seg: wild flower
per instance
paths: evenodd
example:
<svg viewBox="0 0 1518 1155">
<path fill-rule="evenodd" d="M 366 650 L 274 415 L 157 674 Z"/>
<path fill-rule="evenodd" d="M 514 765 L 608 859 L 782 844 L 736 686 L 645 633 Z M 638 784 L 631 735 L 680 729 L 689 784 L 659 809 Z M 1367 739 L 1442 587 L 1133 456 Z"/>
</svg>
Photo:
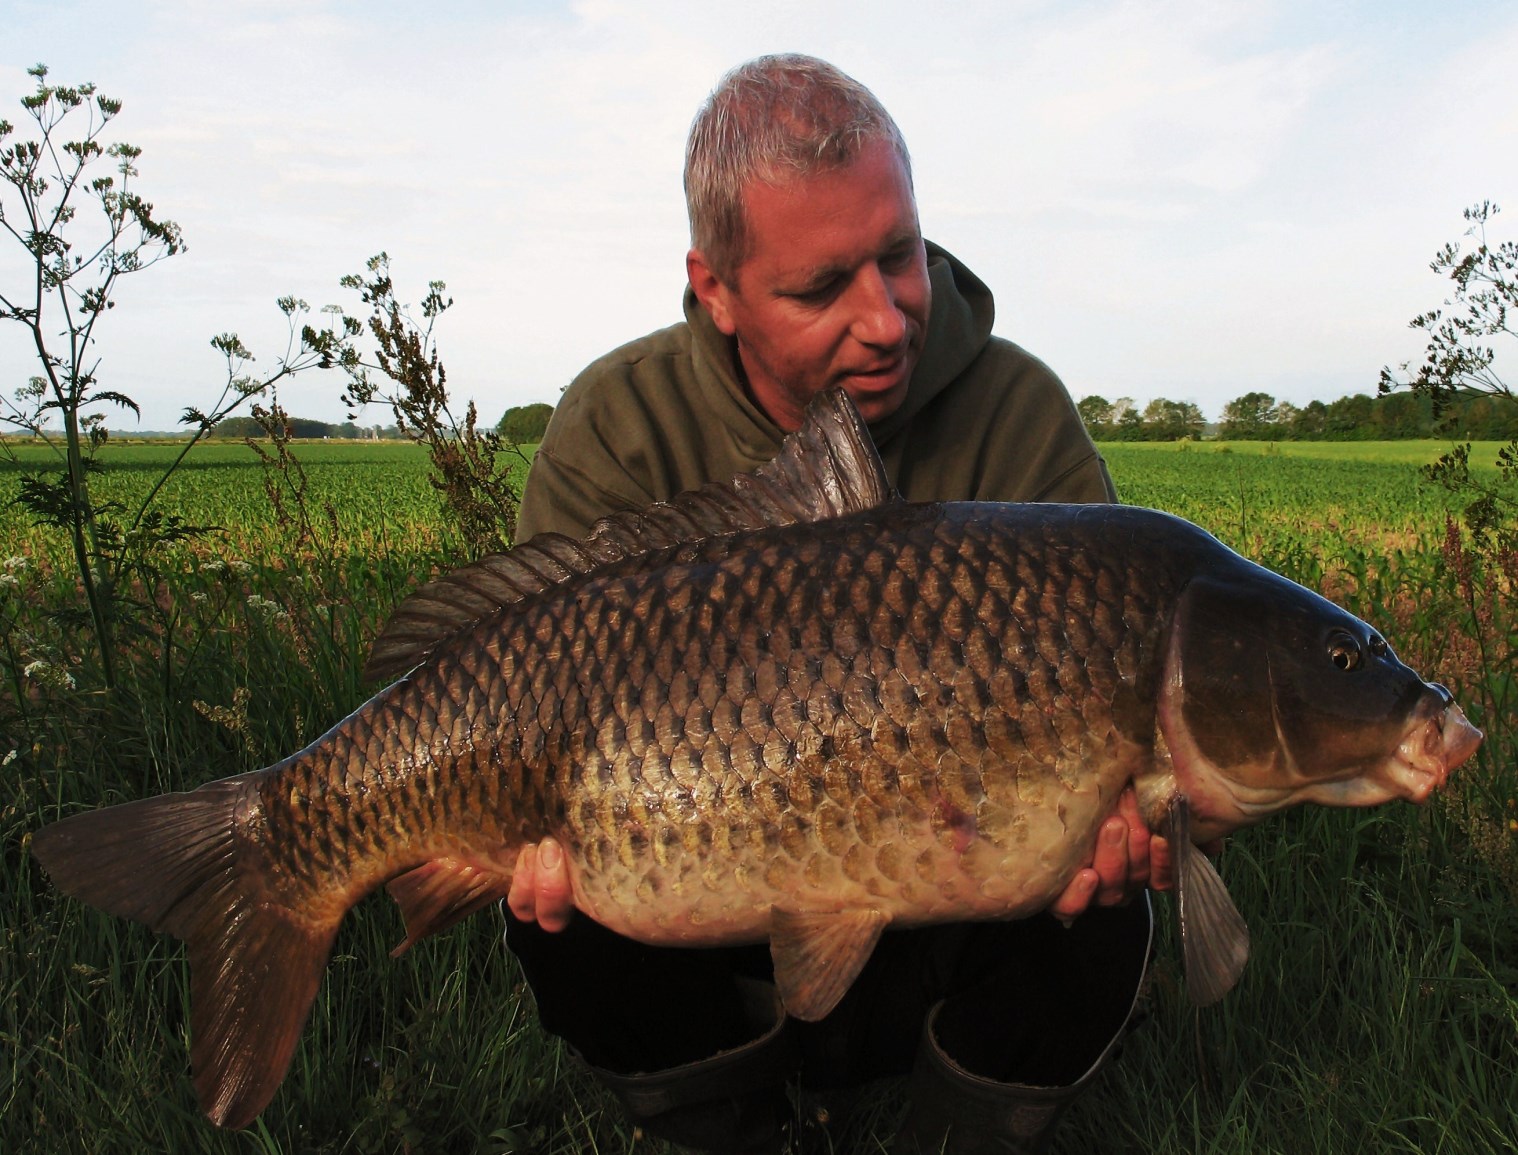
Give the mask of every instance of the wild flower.
<svg viewBox="0 0 1518 1155">
<path fill-rule="evenodd" d="M 12 556 L 5 559 L 3 563 L 0 563 L 0 569 L 4 570 L 6 574 L 14 574 L 27 568 L 30 563 L 26 557 L 22 556 Z"/>
<path fill-rule="evenodd" d="M 271 622 L 289 619 L 289 613 L 277 602 L 253 593 L 246 598 L 246 606 L 263 620 Z"/>
<path fill-rule="evenodd" d="M 18 749 L 11 749 L 0 761 L 0 767 L 8 766 L 15 762 L 19 756 L 20 752 Z"/>
<path fill-rule="evenodd" d="M 73 675 L 64 668 L 52 664 L 42 659 L 31 661 L 23 670 L 23 676 L 43 687 L 55 690 L 73 690 L 76 685 Z"/>
<path fill-rule="evenodd" d="M 0 588 L 11 589 L 18 589 L 21 583 L 15 573 L 9 572 L 0 572 Z"/>
</svg>

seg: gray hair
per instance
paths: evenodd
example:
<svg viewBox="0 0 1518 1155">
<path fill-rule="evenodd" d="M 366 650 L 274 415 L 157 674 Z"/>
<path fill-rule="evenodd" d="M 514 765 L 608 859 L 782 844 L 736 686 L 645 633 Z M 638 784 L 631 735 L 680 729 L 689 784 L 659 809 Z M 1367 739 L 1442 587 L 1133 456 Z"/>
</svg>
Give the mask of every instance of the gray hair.
<svg viewBox="0 0 1518 1155">
<path fill-rule="evenodd" d="M 684 178 L 693 247 L 701 251 L 717 277 L 728 284 L 749 252 L 742 191 L 754 179 L 773 184 L 849 166 L 867 145 L 881 140 L 891 145 L 911 182 L 910 157 L 898 126 L 870 90 L 826 62 L 808 55 L 767 55 L 738 66 L 723 77 L 696 115 L 687 144 Z"/>
</svg>

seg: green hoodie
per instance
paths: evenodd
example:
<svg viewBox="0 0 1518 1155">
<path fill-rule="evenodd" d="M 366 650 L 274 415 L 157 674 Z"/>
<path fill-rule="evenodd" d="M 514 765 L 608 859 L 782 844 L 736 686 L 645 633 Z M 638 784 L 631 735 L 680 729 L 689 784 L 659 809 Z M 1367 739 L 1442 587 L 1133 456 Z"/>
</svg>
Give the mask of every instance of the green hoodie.
<svg viewBox="0 0 1518 1155">
<path fill-rule="evenodd" d="M 621 509 L 638 509 L 707 483 L 752 470 L 774 457 L 784 434 L 748 397 L 735 370 L 735 348 L 687 289 L 684 302 L 686 321 L 629 343 L 592 363 L 570 385 L 556 409 L 528 476 L 518 519 L 518 541 L 549 529 L 582 538 L 598 518 Z M 965 500 L 1099 502 L 1116 500 L 1110 477 L 1061 382 L 1044 364 L 1011 342 L 990 336 L 995 309 L 988 287 L 946 251 L 927 244 L 932 304 L 924 350 L 900 410 L 870 427 L 892 484 L 909 500 Z"/>
</svg>

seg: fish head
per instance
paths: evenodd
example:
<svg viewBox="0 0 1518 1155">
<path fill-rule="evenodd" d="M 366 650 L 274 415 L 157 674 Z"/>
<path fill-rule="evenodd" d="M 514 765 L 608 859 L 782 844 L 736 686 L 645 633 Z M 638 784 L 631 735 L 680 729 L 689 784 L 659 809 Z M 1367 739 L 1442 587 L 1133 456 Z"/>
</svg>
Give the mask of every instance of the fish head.
<svg viewBox="0 0 1518 1155">
<path fill-rule="evenodd" d="M 1236 569 L 1194 577 L 1182 594 L 1173 617 L 1159 710 L 1159 725 L 1178 786 L 1191 801 L 1197 838 L 1215 837 L 1289 806 L 1310 802 L 1335 806 L 1369 806 L 1400 798 L 1423 804 L 1476 749 L 1482 738 L 1443 686 L 1426 681 L 1399 659 L 1381 633 L 1330 601 L 1265 569 L 1247 563 Z"/>
</svg>

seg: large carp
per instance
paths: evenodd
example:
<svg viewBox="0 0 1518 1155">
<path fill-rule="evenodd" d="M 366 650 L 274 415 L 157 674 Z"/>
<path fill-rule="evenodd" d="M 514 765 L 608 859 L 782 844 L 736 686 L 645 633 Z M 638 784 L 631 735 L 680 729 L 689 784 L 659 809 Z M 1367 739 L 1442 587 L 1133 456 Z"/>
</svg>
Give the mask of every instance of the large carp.
<svg viewBox="0 0 1518 1155">
<path fill-rule="evenodd" d="M 603 522 L 583 543 L 549 534 L 432 583 L 405 601 L 374 647 L 369 673 L 397 680 L 305 749 L 270 767 L 191 790 L 76 815 L 36 832 L 32 848 L 61 890 L 185 940 L 190 954 L 194 1082 L 203 1108 L 216 1124 L 244 1126 L 267 1104 L 284 1075 L 344 912 L 384 882 L 405 912 L 408 945 L 506 893 L 519 847 L 551 834 L 565 845 L 577 907 L 614 930 L 650 943 L 695 945 L 770 940 L 780 994 L 792 1015 L 819 1019 L 841 998 L 886 926 L 1025 916 L 1045 908 L 1091 856 L 1097 831 L 1131 781 L 1147 824 L 1175 840 L 1188 985 L 1201 1003 L 1222 996 L 1247 956 L 1246 930 L 1208 860 L 1192 846 L 1304 801 L 1359 807 L 1401 797 L 1421 803 L 1482 739 L 1442 687 L 1424 683 L 1373 629 L 1320 597 L 1241 558 L 1200 529 L 1164 513 L 1124 507 L 894 501 L 865 427 L 844 394 L 814 401 L 805 425 L 761 471 Z"/>
</svg>

